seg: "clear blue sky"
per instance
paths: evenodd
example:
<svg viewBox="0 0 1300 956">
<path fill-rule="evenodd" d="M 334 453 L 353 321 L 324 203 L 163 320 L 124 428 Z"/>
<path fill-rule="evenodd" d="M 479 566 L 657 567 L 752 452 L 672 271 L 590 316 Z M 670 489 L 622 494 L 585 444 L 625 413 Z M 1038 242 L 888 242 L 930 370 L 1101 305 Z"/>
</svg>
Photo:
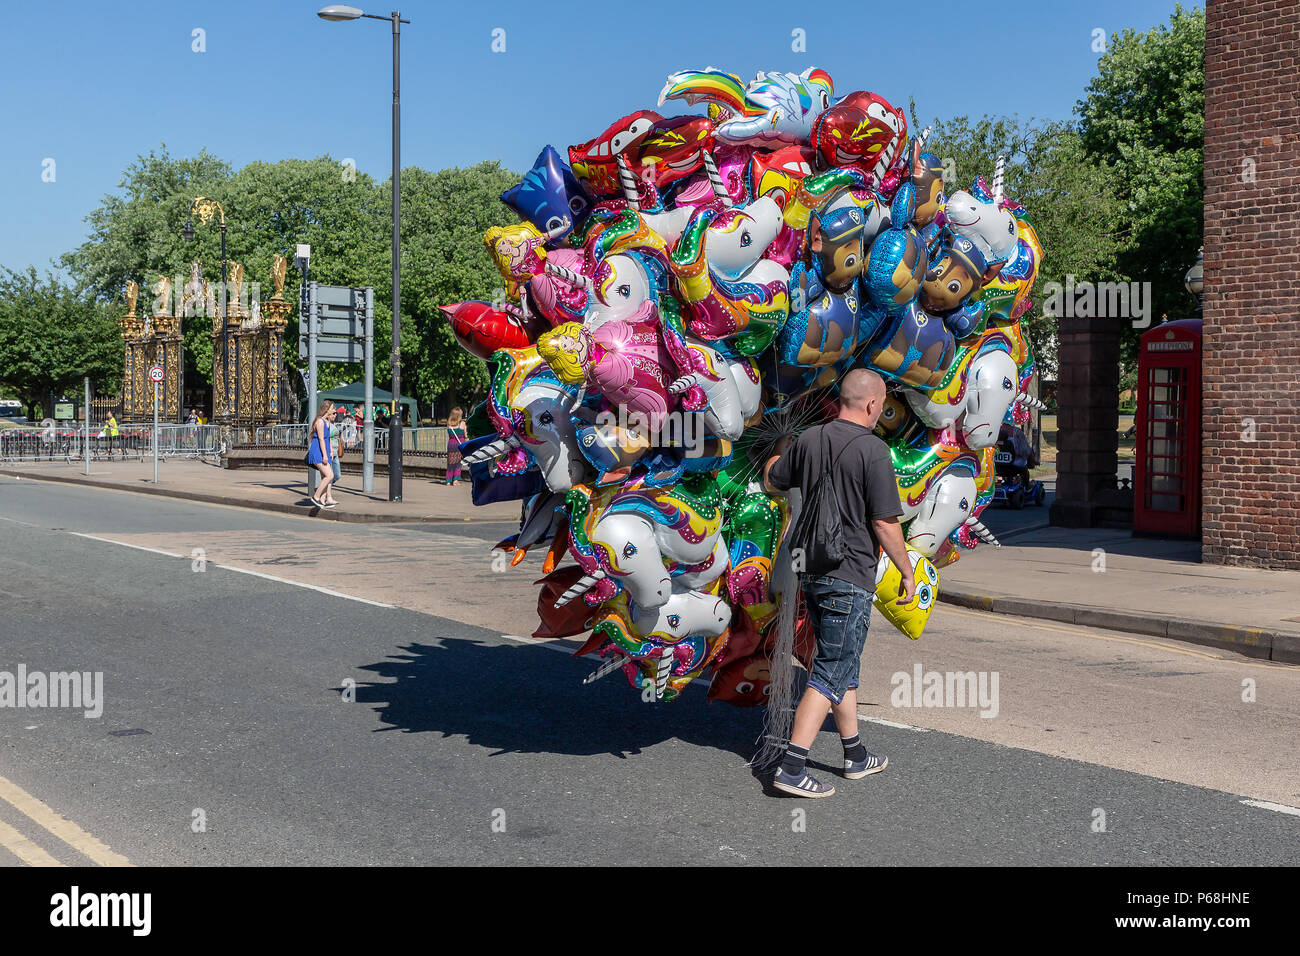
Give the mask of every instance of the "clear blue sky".
<svg viewBox="0 0 1300 956">
<path fill-rule="evenodd" d="M 765 0 L 625 3 L 404 0 L 402 45 L 403 163 L 434 169 L 495 159 L 523 171 L 548 141 L 560 149 L 594 136 L 622 114 L 653 106 L 668 72 L 714 66 L 749 78 L 759 69 L 799 72 L 813 65 L 830 71 L 838 93 L 868 88 L 903 106 L 914 95 L 921 117 L 997 113 L 1067 119 L 1097 67 L 1092 30 L 1146 29 L 1168 20 L 1176 0 L 1001 0 L 997 2 L 778 3 Z M 391 31 L 383 21 L 324 22 L 314 15 L 322 0 L 11 0 L 0 23 L 0 75 L 5 145 L 0 154 L 0 266 L 46 269 L 50 259 L 85 241 L 84 216 L 118 185 L 125 165 L 164 142 L 173 156 L 190 155 L 205 147 L 239 168 L 250 161 L 319 156 L 352 157 L 359 169 L 383 180 L 390 169 Z M 791 52 L 794 29 L 805 30 L 807 53 Z M 505 53 L 491 52 L 493 29 L 505 30 Z M 194 29 L 205 30 L 206 53 L 192 52 Z M 55 182 L 42 182 L 43 161 L 55 160 Z M 371 14 L 391 11 L 354 2 Z"/>
</svg>

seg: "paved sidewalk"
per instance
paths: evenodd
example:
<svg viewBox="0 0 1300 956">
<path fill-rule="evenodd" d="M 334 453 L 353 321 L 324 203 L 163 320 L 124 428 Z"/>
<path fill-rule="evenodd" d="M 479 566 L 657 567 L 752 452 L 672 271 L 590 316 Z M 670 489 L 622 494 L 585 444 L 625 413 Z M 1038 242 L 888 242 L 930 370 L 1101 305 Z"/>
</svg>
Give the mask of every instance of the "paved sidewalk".
<svg viewBox="0 0 1300 956">
<path fill-rule="evenodd" d="M 1147 634 L 1224 648 L 1260 658 L 1300 664 L 1300 572 L 1201 564 L 1199 542 L 1139 538 L 1124 530 L 1041 527 L 1004 536 L 1002 548 L 981 547 L 940 571 L 940 600 L 973 608 Z"/>
<path fill-rule="evenodd" d="M 983 546 L 940 572 L 939 600 L 975 609 L 1145 634 L 1232 650 L 1252 657 L 1300 664 L 1300 573 L 1200 564 L 1200 542 L 1137 538 L 1124 530 L 1038 527 L 1002 534 L 1002 548 Z M 0 465 L 0 473 L 261 509 L 348 522 L 389 523 L 482 521 L 517 522 L 520 504 L 509 501 L 479 508 L 471 505 L 468 484 L 451 488 L 431 479 L 406 478 L 402 503 L 387 502 L 386 475 L 376 474 L 374 493 L 362 494 L 360 475 L 346 475 L 337 492 L 338 508 L 325 511 L 308 505 L 303 475 L 293 472 L 228 469 L 191 461 L 161 462 L 159 485 L 152 485 L 152 461 L 94 462 L 88 479 L 79 464 L 52 463 Z"/>
<path fill-rule="evenodd" d="M 0 463 L 0 474 L 29 477 L 273 511 L 347 522 L 384 523 L 441 522 L 471 520 L 518 521 L 520 510 L 519 502 L 504 502 L 476 508 L 471 502 L 468 481 L 449 488 L 439 480 L 404 476 L 402 502 L 387 501 L 387 473 L 376 470 L 373 493 L 362 493 L 362 475 L 345 473 L 335 492 L 339 507 L 325 510 L 312 505 L 308 499 L 305 468 L 300 472 L 221 468 L 216 465 L 186 460 L 160 461 L 158 486 L 152 483 L 153 461 L 92 461 L 90 477 L 84 476 L 84 463 L 47 462 L 35 463 Z"/>
</svg>

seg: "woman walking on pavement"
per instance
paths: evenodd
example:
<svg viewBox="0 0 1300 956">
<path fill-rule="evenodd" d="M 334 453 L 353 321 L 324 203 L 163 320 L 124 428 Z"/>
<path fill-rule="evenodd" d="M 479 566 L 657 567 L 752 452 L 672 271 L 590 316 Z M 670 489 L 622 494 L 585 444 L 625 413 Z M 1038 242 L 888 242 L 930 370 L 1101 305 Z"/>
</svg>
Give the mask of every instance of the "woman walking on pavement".
<svg viewBox="0 0 1300 956">
<path fill-rule="evenodd" d="M 336 414 L 332 402 L 327 400 L 319 408 L 311 426 L 311 435 L 307 463 L 318 471 L 321 477 L 320 483 L 315 494 L 311 496 L 312 502 L 321 508 L 333 508 L 337 503 L 333 499 L 330 489 L 334 476 L 332 465 L 330 433 L 330 424 Z"/>
<path fill-rule="evenodd" d="M 332 490 L 341 482 L 341 465 L 345 443 L 344 424 L 337 419 L 340 415 L 347 419 L 347 406 L 340 406 L 335 409 L 330 425 L 330 433 L 333 479 L 330 500 L 334 500 Z"/>
<path fill-rule="evenodd" d="M 446 485 L 453 485 L 461 479 L 462 444 L 467 440 L 467 429 L 462 408 L 458 406 L 452 409 L 447 421 L 448 439 L 448 455 L 446 471 Z"/>
</svg>

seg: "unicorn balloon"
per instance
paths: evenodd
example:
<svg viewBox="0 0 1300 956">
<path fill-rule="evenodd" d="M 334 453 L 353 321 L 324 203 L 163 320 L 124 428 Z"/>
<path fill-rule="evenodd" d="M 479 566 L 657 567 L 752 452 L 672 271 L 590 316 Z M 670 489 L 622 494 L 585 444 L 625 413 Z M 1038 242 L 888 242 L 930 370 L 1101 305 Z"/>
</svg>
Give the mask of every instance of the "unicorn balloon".
<svg viewBox="0 0 1300 956">
<path fill-rule="evenodd" d="M 668 389 L 673 394 L 680 394 L 695 386 L 702 388 L 708 403 L 702 413 L 706 428 L 715 435 L 733 441 L 741 438 L 747 421 L 759 410 L 761 391 L 760 376 L 756 361 L 751 358 L 731 358 L 697 340 L 687 339 L 686 346 L 693 359 L 693 371 L 673 382 Z"/>
<path fill-rule="evenodd" d="M 958 191 L 949 196 L 944 211 L 946 226 L 954 236 L 962 236 L 972 241 L 991 269 L 986 275 L 990 280 L 1015 251 L 1019 240 L 1016 218 L 1004 203 L 1003 190 L 1004 160 L 999 156 L 992 191 L 986 189 L 982 179 L 976 182 L 976 195 L 963 191 Z"/>
<path fill-rule="evenodd" d="M 586 679 L 588 683 L 622 667 L 632 686 L 640 689 L 647 683 L 655 684 L 658 697 L 671 701 L 692 680 L 700 675 L 725 643 L 724 637 L 731 621 L 731 609 L 725 600 L 717 595 L 717 585 L 707 590 L 675 589 L 663 605 L 653 609 L 640 606 L 623 591 L 603 606 L 587 645 L 601 644 L 606 661 Z"/>
<path fill-rule="evenodd" d="M 993 496 L 992 447 L 976 453 L 954 444 L 949 433 L 930 433 L 934 444 L 928 447 L 891 450 L 895 464 L 905 538 L 909 546 L 932 559 L 947 540 L 981 510 Z M 990 532 L 985 540 L 996 543 Z"/>
<path fill-rule="evenodd" d="M 691 105 L 707 101 L 714 116 L 716 136 L 721 142 L 753 145 L 771 149 L 783 144 L 807 144 L 815 121 L 834 101 L 833 81 L 827 71 L 811 68 L 800 74 L 759 72 L 747 86 L 736 76 L 710 67 L 702 71 L 681 71 L 669 75 L 657 103 L 661 106 L 669 99 L 682 99 Z"/>
<path fill-rule="evenodd" d="M 568 491 L 585 476 L 585 460 L 578 450 L 574 425 L 569 413 L 576 398 L 576 388 L 560 381 L 538 354 L 536 347 L 525 349 L 502 349 L 493 354 L 492 386 L 486 408 L 499 437 L 463 460 L 467 467 L 482 461 L 498 459 L 498 474 L 517 474 L 533 466 L 540 470 L 549 491 Z"/>
<path fill-rule="evenodd" d="M 722 511 L 715 494 L 701 498 L 679 485 L 672 488 L 616 489 L 611 493 L 594 493 L 586 487 L 575 488 L 568 497 L 570 552 L 587 573 L 556 602 L 557 607 L 585 593 L 588 604 L 599 604 L 623 589 L 641 607 L 652 609 L 664 606 L 675 589 L 700 589 L 722 575 L 728 567 L 728 550 L 721 537 Z"/>
<path fill-rule="evenodd" d="M 1023 390 L 1033 372 L 1033 359 L 1027 342 L 1017 327 L 999 326 L 988 330 L 969 346 L 960 348 L 957 358 L 937 388 L 928 393 L 905 389 L 906 401 L 918 418 L 932 429 L 945 429 L 955 426 L 965 447 L 979 450 L 996 444 L 1000 424 L 1014 403 L 1031 401 Z"/>
<path fill-rule="evenodd" d="M 924 393 L 909 389 L 904 393 L 909 404 L 920 419 L 932 428 L 943 429 L 958 424 L 964 446 L 973 449 L 981 449 L 996 444 L 999 426 L 1018 393 L 1018 370 L 1009 353 L 996 347 L 971 354 L 965 369 L 964 389 L 955 404 L 937 403 Z"/>
<path fill-rule="evenodd" d="M 705 207 L 696 214 L 673 250 L 671 266 L 685 310 L 685 324 L 691 334 L 710 343 L 726 340 L 729 351 L 744 355 L 756 354 L 770 345 L 789 313 L 788 271 L 782 265 L 761 257 L 783 227 L 782 210 L 771 197 L 763 197 L 744 208 Z"/>
</svg>

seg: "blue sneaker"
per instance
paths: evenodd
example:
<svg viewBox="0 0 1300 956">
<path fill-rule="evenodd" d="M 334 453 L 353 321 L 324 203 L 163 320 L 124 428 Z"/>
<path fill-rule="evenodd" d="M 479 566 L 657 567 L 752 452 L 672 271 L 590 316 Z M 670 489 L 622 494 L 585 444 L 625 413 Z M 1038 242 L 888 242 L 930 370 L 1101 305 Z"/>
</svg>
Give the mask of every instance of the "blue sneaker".
<svg viewBox="0 0 1300 956">
<path fill-rule="evenodd" d="M 862 760 L 855 761 L 845 758 L 844 765 L 844 778 L 849 779 L 858 779 L 884 770 L 888 762 L 887 757 L 875 755 L 868 752 Z"/>
<path fill-rule="evenodd" d="M 805 771 L 801 778 L 789 774 L 782 769 L 778 769 L 773 780 L 773 786 L 777 789 L 795 796 L 810 798 L 822 798 L 832 796 L 835 792 L 835 788 L 821 783 Z"/>
</svg>

